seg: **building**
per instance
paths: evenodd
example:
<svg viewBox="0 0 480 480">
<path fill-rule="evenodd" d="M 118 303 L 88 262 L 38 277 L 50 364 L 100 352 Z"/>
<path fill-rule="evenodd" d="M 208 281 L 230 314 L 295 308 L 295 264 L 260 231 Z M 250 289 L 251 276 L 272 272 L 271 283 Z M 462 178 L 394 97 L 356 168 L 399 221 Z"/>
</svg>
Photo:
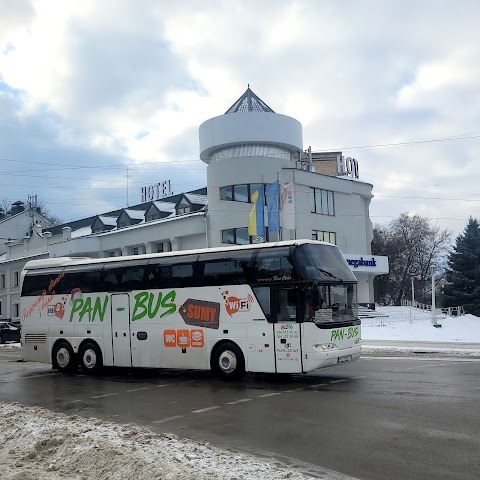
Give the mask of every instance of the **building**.
<svg viewBox="0 0 480 480">
<path fill-rule="evenodd" d="M 359 282 L 359 303 L 373 303 L 373 276 L 388 272 L 388 258 L 370 255 L 373 230 L 369 215 L 369 207 L 372 197 L 372 185 L 359 180 L 358 163 L 350 157 L 344 158 L 340 151 L 320 154 L 304 151 L 302 125 L 296 119 L 276 113 L 249 88 L 223 115 L 206 120 L 199 128 L 200 159 L 207 164 L 207 188 L 169 196 L 165 182 L 145 187 L 142 194 L 146 201 L 138 205 L 101 214 L 50 228 L 40 222 L 33 223 L 29 237 L 8 242 L 0 266 L 0 318 L 19 319 L 18 305 L 19 289 L 2 286 L 1 275 L 5 275 L 6 283 L 11 281 L 12 272 L 20 272 L 28 259 L 64 256 L 81 256 L 102 257 L 138 254 L 268 241 L 310 238 L 334 243 L 341 249 Z M 267 222 L 264 237 L 248 235 L 248 220 L 252 207 L 252 195 L 262 185 L 268 185 L 278 180 L 281 186 L 288 185 L 294 209 L 288 226 L 283 224 L 280 232 L 269 230 Z"/>
</svg>

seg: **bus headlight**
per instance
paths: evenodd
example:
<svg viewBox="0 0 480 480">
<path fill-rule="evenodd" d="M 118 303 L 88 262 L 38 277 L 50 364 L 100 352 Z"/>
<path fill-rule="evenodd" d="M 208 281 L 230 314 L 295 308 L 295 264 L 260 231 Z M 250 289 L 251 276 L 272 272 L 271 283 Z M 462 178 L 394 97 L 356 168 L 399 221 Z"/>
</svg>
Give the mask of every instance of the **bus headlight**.
<svg viewBox="0 0 480 480">
<path fill-rule="evenodd" d="M 313 348 L 318 351 L 325 351 L 332 350 L 338 348 L 336 344 L 332 343 L 329 343 L 325 344 L 319 344 L 313 345 Z"/>
</svg>

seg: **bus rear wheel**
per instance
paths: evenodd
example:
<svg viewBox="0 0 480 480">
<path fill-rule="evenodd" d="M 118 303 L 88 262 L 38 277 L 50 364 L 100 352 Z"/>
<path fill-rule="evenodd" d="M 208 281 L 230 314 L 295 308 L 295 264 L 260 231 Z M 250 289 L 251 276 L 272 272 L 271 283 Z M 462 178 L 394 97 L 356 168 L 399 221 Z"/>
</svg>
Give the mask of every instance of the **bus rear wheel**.
<svg viewBox="0 0 480 480">
<path fill-rule="evenodd" d="M 245 362 L 243 354 L 240 348 L 235 344 L 231 342 L 226 342 L 217 347 L 212 354 L 211 366 L 214 373 L 218 376 L 225 379 L 237 379 L 242 377 L 245 373 Z"/>
<path fill-rule="evenodd" d="M 80 353 L 80 362 L 82 370 L 87 374 L 96 374 L 100 372 L 103 366 L 103 362 L 102 355 L 101 351 L 97 344 L 92 342 L 88 342 L 81 346 Z"/>
<path fill-rule="evenodd" d="M 77 359 L 75 354 L 70 344 L 65 341 L 61 341 L 54 347 L 53 356 L 53 366 L 59 371 L 63 373 L 71 373 L 75 371 L 77 367 Z"/>
</svg>

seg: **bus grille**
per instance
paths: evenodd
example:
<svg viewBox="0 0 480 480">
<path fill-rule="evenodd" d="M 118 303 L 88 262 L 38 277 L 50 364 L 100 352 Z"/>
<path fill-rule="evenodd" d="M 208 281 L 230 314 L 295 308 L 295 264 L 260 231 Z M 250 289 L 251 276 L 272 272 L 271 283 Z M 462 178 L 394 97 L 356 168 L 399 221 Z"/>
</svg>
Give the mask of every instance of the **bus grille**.
<svg viewBox="0 0 480 480">
<path fill-rule="evenodd" d="M 25 343 L 46 343 L 46 334 L 25 334 Z"/>
</svg>

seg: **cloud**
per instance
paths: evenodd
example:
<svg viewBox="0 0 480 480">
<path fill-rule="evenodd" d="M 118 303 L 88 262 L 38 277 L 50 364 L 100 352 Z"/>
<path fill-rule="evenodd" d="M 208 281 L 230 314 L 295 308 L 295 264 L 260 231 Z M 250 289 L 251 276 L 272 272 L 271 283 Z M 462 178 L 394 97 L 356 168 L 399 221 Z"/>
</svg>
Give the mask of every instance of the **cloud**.
<svg viewBox="0 0 480 480">
<path fill-rule="evenodd" d="M 177 192 L 205 185 L 205 165 L 198 158 L 198 126 L 207 119 L 223 113 L 243 92 L 248 84 L 274 111 L 297 118 L 303 125 L 305 147 L 311 145 L 314 150 L 340 149 L 359 160 L 361 179 L 374 184 L 375 197 L 371 205 L 372 216 L 386 220 L 405 211 L 417 211 L 434 218 L 458 218 L 460 231 L 469 215 L 480 217 L 479 204 L 462 201 L 462 197 L 480 198 L 476 165 L 479 154 L 479 138 L 426 143 L 410 143 L 479 132 L 480 32 L 477 27 L 480 5 L 472 0 L 463 1 L 460 7 L 445 0 L 391 2 L 367 1 L 321 2 L 310 0 L 217 0 L 172 2 L 155 0 L 53 1 L 14 1 L 0 6 L 0 138 L 1 156 L 92 168 L 81 175 L 82 183 L 98 205 L 124 205 L 127 164 L 132 189 L 155 180 L 171 179 Z M 52 188 L 50 199 L 59 198 L 72 207 L 60 207 L 67 215 L 94 213 L 95 207 L 85 207 L 85 192 L 66 179 L 62 183 L 72 186 L 66 195 Z M 32 193 L 32 180 L 26 188 L 18 179 L 16 192 Z M 411 145 L 368 148 L 364 145 L 406 143 Z M 116 190 L 99 189 L 109 178 Z M 67 169 L 57 175 L 67 177 Z"/>
</svg>

